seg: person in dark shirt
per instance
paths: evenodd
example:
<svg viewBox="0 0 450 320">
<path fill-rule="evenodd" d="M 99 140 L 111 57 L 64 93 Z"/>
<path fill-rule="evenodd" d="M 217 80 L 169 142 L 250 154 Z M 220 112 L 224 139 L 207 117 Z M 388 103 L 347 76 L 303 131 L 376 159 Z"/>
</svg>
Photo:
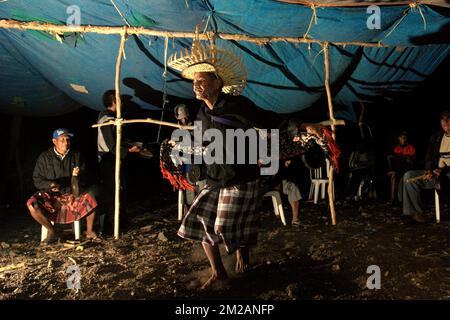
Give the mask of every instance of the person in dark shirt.
<svg viewBox="0 0 450 320">
<path fill-rule="evenodd" d="M 200 122 L 202 135 L 213 132 L 218 133 L 223 138 L 222 143 L 215 141 L 196 141 L 210 148 L 214 143 L 214 156 L 222 152 L 225 159 L 245 158 L 244 162 L 213 161 L 206 163 L 206 187 L 200 191 L 182 222 L 177 235 L 183 238 L 202 242 L 202 246 L 211 266 L 212 276 L 203 284 L 202 289 L 220 288 L 227 285 L 228 274 L 223 265 L 218 244 L 224 244 L 228 254 L 236 253 L 236 272 L 243 272 L 249 267 L 249 247 L 257 243 L 257 218 L 256 211 L 262 199 L 259 177 L 261 173 L 261 169 L 256 162 L 247 161 L 250 148 L 248 141 L 241 153 L 231 146 L 227 130 L 246 130 L 256 135 L 252 128 L 279 128 L 284 119 L 275 113 L 264 110 L 258 107 L 249 99 L 239 95 L 245 87 L 245 68 L 241 61 L 232 53 L 212 46 L 207 50 L 195 39 L 189 58 L 181 55 L 179 59 L 169 59 L 169 66 L 181 71 L 182 77 L 193 80 L 193 90 L 197 100 L 201 100 L 202 104 L 197 114 L 196 121 Z M 320 126 L 302 124 L 302 129 L 319 134 Z"/>
<path fill-rule="evenodd" d="M 84 192 L 80 192 L 80 186 L 83 187 L 85 168 L 85 164 L 81 155 L 78 151 L 70 149 L 70 142 L 73 135 L 66 128 L 62 128 L 54 130 L 52 142 L 54 146 L 47 150 L 41 153 L 37 160 L 33 174 L 34 185 L 39 191 L 34 194 L 26 203 L 31 215 L 34 219 L 48 230 L 48 237 L 44 240 L 47 244 L 57 241 L 57 236 L 54 228 L 50 221 L 57 223 L 71 223 L 86 217 L 87 221 L 87 238 L 96 238 L 97 236 L 93 229 L 93 225 L 95 217 L 94 211 L 97 206 L 96 201 L 90 193 Z"/>
<path fill-rule="evenodd" d="M 425 189 L 436 189 L 440 191 L 442 184 L 448 184 L 450 180 L 450 111 L 446 110 L 440 113 L 440 122 L 442 130 L 432 135 L 429 141 L 425 163 L 425 170 L 411 170 L 406 172 L 403 177 L 403 217 L 409 218 L 418 223 L 423 223 L 426 221 L 423 213 L 423 206 L 421 196 L 421 191 Z"/>
<path fill-rule="evenodd" d="M 112 125 L 104 126 L 98 128 L 97 148 L 100 173 L 100 208 L 101 213 L 106 215 L 105 227 L 101 231 L 105 234 L 111 234 L 113 229 L 114 221 L 115 166 L 116 150 L 116 127 Z M 128 145 L 127 141 L 123 141 L 120 150 L 120 157 L 122 161 L 121 176 L 121 207 L 122 225 L 126 224 L 126 203 L 124 195 L 125 191 L 125 177 L 124 173 L 126 169 L 126 164 L 125 160 L 128 153 L 137 153 L 141 151 L 141 147 L 136 145 Z M 115 119 L 117 109 L 115 94 L 115 90 L 109 90 L 104 93 L 102 98 L 105 109 L 99 113 L 97 124 L 101 124 Z"/>
</svg>

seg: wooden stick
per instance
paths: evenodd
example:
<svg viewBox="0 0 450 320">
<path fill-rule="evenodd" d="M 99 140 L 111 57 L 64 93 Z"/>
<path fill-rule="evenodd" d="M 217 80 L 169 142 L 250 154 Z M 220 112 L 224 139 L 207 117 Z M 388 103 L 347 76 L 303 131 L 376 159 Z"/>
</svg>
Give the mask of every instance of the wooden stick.
<svg viewBox="0 0 450 320">
<path fill-rule="evenodd" d="M 335 125 L 333 126 L 341 125 L 345 126 L 345 121 L 343 120 L 338 120 L 335 119 L 331 120 L 327 120 L 319 122 L 319 124 L 323 125 L 324 126 L 331 126 Z"/>
<path fill-rule="evenodd" d="M 23 262 L 22 262 L 18 264 L 14 264 L 3 267 L 0 267 L 0 272 L 2 272 L 18 269 L 25 267 L 25 263 Z"/>
<path fill-rule="evenodd" d="M 328 43 L 323 45 L 324 51 L 324 55 L 325 77 L 325 86 L 327 95 L 328 105 L 329 114 L 331 123 L 331 127 L 333 139 L 335 139 L 335 126 L 336 120 L 334 117 L 333 107 L 330 87 L 329 82 L 330 67 L 329 66 L 329 56 Z M 328 174 L 329 179 L 328 186 L 328 193 L 331 215 L 332 225 L 336 225 L 336 216 L 335 211 L 333 191 L 334 183 L 334 169 L 331 165 Z"/>
<path fill-rule="evenodd" d="M 179 125 L 179 124 L 164 121 L 156 120 L 149 118 L 145 119 L 141 119 L 123 120 L 121 122 L 122 124 L 133 123 L 149 123 L 168 126 L 187 130 L 193 130 L 194 126 Z M 110 125 L 115 125 L 115 121 L 110 121 L 100 124 L 95 124 L 90 127 L 95 128 Z"/>
<path fill-rule="evenodd" d="M 425 174 L 411 178 L 407 179 L 406 182 L 406 183 L 410 183 L 414 182 L 418 180 L 424 180 L 427 176 L 427 174 Z"/>
<path fill-rule="evenodd" d="M 392 6 L 409 5 L 412 3 L 427 5 L 432 5 L 437 6 L 448 7 L 450 6 L 443 1 L 435 0 L 428 0 L 424 1 L 420 0 L 412 1 L 411 0 L 401 1 L 402 0 L 388 2 L 384 1 L 365 1 L 359 2 L 351 1 L 333 2 L 328 2 L 304 0 L 277 0 L 279 1 L 293 4 L 297 4 L 306 6 L 310 6 L 313 4 L 317 7 L 367 7 L 372 5 L 381 6 Z"/>
<path fill-rule="evenodd" d="M 167 126 L 181 129 L 190 130 L 194 130 L 194 126 L 182 125 L 177 124 L 175 123 L 157 120 L 151 119 L 152 118 L 149 118 L 145 119 L 139 119 L 123 120 L 121 121 L 122 125 L 130 123 L 149 123 Z M 95 124 L 90 127 L 95 128 L 96 128 L 104 126 L 112 125 L 116 124 L 114 120 L 106 122 L 99 124 Z M 331 126 L 333 122 L 332 120 L 325 120 L 318 123 L 326 126 Z M 345 126 L 345 120 L 334 120 L 334 126 L 341 125 Z"/>
<path fill-rule="evenodd" d="M 121 38 L 119 50 L 116 65 L 115 90 L 116 96 L 116 125 L 117 129 L 116 136 L 116 151 L 115 174 L 115 201 L 114 224 L 114 236 L 117 241 L 119 238 L 119 225 L 120 203 L 120 181 L 121 149 L 122 127 L 121 109 L 120 86 L 120 71 L 121 65 L 127 34 L 127 27 L 124 27 L 121 33 Z"/>
<path fill-rule="evenodd" d="M 47 23 L 33 22 L 24 22 L 13 20 L 3 20 L 0 20 L 0 28 L 7 29 L 34 30 L 60 34 L 63 33 L 86 33 L 109 34 L 121 34 L 123 31 L 123 27 L 101 26 L 75 26 L 59 25 Z M 280 37 L 266 36 L 256 37 L 238 34 L 218 33 L 208 32 L 197 36 L 202 40 L 207 40 L 213 37 L 225 40 L 244 41 L 261 45 L 276 42 L 303 43 L 315 43 L 323 45 L 326 41 L 312 39 L 300 37 Z M 196 32 L 176 32 L 156 30 L 140 27 L 129 27 L 126 34 L 146 35 L 150 36 L 176 38 L 196 38 Z M 357 42 L 331 42 L 337 46 L 351 46 L 374 47 L 396 47 L 398 46 L 379 43 L 381 42 L 373 43 Z M 409 45 L 406 47 L 417 47 L 417 45 Z"/>
<path fill-rule="evenodd" d="M 85 244 L 91 242 L 91 239 L 84 241 L 75 246 L 65 247 L 61 249 L 52 251 L 47 251 L 44 253 L 49 254 L 54 254 L 70 250 L 76 248 Z"/>
</svg>

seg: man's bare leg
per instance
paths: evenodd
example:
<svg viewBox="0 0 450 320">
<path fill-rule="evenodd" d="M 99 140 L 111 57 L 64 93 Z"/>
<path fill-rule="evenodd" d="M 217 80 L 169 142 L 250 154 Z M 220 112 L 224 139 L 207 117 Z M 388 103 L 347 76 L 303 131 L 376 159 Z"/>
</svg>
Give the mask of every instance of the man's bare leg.
<svg viewBox="0 0 450 320">
<path fill-rule="evenodd" d="M 48 231 L 48 238 L 53 238 L 56 234 L 55 230 L 53 226 L 47 218 L 43 214 L 41 209 L 37 208 L 38 209 L 35 208 L 31 205 L 29 205 L 28 208 L 32 217 L 40 224 L 45 227 Z"/>
<path fill-rule="evenodd" d="M 87 216 L 86 219 L 87 230 L 86 235 L 89 238 L 96 238 L 97 236 L 97 235 L 93 229 L 94 222 L 95 218 L 95 212 L 93 212 Z"/>
<path fill-rule="evenodd" d="M 211 267 L 212 275 L 207 281 L 200 289 L 208 289 L 215 285 L 223 286 L 228 278 L 228 276 L 222 261 L 220 254 L 219 247 L 210 245 L 211 244 L 202 243 L 203 248 L 208 259 Z"/>
<path fill-rule="evenodd" d="M 291 203 L 292 213 L 293 217 L 292 220 L 292 224 L 298 224 L 299 222 L 299 213 L 300 201 L 295 201 Z"/>
<path fill-rule="evenodd" d="M 236 264 L 235 271 L 238 273 L 242 273 L 247 271 L 249 267 L 250 261 L 249 262 L 250 258 L 249 248 L 247 247 L 240 247 L 236 252 Z"/>
</svg>

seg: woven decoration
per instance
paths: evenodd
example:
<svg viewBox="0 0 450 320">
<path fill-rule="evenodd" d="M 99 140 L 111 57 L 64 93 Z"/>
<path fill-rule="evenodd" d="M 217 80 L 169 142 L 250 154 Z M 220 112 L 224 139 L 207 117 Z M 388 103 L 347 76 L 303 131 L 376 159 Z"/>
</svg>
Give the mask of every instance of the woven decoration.
<svg viewBox="0 0 450 320">
<path fill-rule="evenodd" d="M 241 58 L 236 56 L 233 52 L 225 49 L 219 49 L 214 45 L 207 47 L 203 46 L 197 36 L 193 41 L 191 50 L 185 49 L 172 55 L 168 60 L 168 65 L 172 68 L 181 72 L 182 77 L 192 80 L 195 72 L 214 72 L 222 79 L 223 83 L 222 91 L 229 94 L 236 95 L 240 95 L 246 86 L 247 78 L 245 66 Z"/>
</svg>

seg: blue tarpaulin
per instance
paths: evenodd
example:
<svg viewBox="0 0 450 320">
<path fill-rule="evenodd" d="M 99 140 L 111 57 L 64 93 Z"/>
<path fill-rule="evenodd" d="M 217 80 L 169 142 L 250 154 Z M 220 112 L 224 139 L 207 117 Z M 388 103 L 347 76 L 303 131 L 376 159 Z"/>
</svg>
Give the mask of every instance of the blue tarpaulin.
<svg viewBox="0 0 450 320">
<path fill-rule="evenodd" d="M 380 6 L 380 28 L 370 29 L 367 24 L 371 14 L 364 6 L 332 6 L 314 7 L 272 0 L 144 0 L 102 0 L 98 1 L 84 0 L 9 0 L 0 2 L 0 18 L 28 22 L 32 21 L 64 25 L 73 15 L 70 5 L 79 8 L 81 25 L 106 26 L 139 26 L 156 30 L 191 32 L 198 26 L 203 30 L 256 37 L 306 37 L 316 40 L 330 42 L 330 82 L 337 118 L 355 120 L 352 104 L 362 101 L 372 101 L 378 97 L 412 90 L 429 76 L 449 54 L 448 31 L 450 9 L 446 6 L 420 4 L 413 7 L 407 4 Z M 120 39 L 119 35 L 65 33 L 62 37 L 39 31 L 0 28 L 0 113 L 42 116 L 67 113 L 82 105 L 98 110 L 103 109 L 101 97 L 106 90 L 114 88 L 115 68 Z M 216 39 L 216 44 L 230 49 L 242 57 L 247 67 L 248 84 L 243 94 L 263 108 L 284 114 L 299 111 L 325 100 L 323 49 L 319 43 L 270 42 L 258 44 L 244 41 Z M 166 81 L 163 77 L 165 37 L 139 36 L 128 36 L 121 74 L 121 93 L 132 96 L 134 102 L 146 109 L 160 109 L 163 101 L 150 104 L 139 99 L 133 87 L 122 79 L 131 78 L 150 87 L 157 92 L 162 92 L 165 86 L 169 96 L 193 98 L 192 85 L 173 70 L 168 68 Z M 168 55 L 190 46 L 192 39 L 168 38 Z M 341 42 L 380 43 L 389 47 L 370 47 L 336 44 Z M 325 119 L 328 107 L 323 105 Z"/>
</svg>

